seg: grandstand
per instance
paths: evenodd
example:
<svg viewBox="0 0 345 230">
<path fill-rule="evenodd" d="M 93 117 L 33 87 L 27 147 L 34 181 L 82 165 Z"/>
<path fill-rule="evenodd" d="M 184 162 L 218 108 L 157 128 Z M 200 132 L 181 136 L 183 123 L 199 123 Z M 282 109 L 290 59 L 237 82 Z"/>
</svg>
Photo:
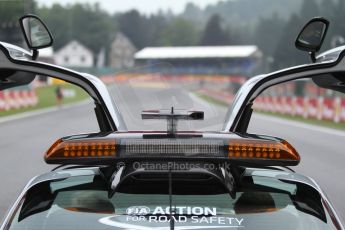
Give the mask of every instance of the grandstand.
<svg viewBox="0 0 345 230">
<path fill-rule="evenodd" d="M 139 51 L 135 55 L 135 60 L 137 64 L 144 64 L 150 66 L 150 72 L 163 71 L 175 74 L 186 74 L 233 75 L 252 76 L 260 71 L 262 66 L 262 53 L 257 46 L 249 45 L 251 46 L 208 46 L 174 47 L 147 47 Z M 174 66 L 168 68 L 166 68 L 170 65 Z M 169 63 L 169 65 L 165 65 L 164 63 Z"/>
</svg>

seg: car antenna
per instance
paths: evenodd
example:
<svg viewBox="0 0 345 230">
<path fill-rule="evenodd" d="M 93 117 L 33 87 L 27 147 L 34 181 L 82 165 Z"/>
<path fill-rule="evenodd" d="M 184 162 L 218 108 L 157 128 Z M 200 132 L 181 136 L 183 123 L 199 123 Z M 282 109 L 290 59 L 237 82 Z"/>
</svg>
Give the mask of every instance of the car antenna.
<svg viewBox="0 0 345 230">
<path fill-rule="evenodd" d="M 171 107 L 171 113 L 170 111 L 171 117 L 170 119 L 167 119 L 167 130 L 168 134 L 172 135 L 173 136 L 175 135 L 177 126 L 177 122 L 173 116 L 174 114 L 174 107 Z"/>
<path fill-rule="evenodd" d="M 174 230 L 175 223 L 174 220 L 173 216 L 175 215 L 175 208 L 172 207 L 172 174 L 171 167 L 169 167 L 169 175 L 168 173 L 169 181 L 169 208 L 170 208 L 169 212 L 170 226 L 170 230 Z"/>
<path fill-rule="evenodd" d="M 155 110 L 146 110 L 142 111 L 142 119 L 159 119 L 166 120 L 167 122 L 167 135 L 170 137 L 176 137 L 177 127 L 178 121 L 181 120 L 203 120 L 204 118 L 204 112 L 202 111 L 197 111 L 177 110 L 173 108 L 175 107 L 171 107 L 171 109 Z"/>
</svg>

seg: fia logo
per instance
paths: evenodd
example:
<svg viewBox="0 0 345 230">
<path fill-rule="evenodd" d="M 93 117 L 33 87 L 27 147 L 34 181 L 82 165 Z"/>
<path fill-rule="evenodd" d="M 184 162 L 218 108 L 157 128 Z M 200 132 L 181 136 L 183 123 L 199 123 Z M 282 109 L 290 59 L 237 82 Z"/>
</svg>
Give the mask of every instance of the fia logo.
<svg viewBox="0 0 345 230">
<path fill-rule="evenodd" d="M 130 206 L 132 207 L 128 207 L 126 210 L 127 215 L 132 215 L 139 216 L 146 215 L 150 213 L 150 208 L 146 206 Z"/>
</svg>

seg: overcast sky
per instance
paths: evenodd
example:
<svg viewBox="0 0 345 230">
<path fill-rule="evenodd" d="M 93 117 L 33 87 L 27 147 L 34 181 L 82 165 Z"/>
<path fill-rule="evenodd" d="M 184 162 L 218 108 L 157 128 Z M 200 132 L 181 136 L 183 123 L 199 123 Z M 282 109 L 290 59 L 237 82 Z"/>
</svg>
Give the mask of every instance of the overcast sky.
<svg viewBox="0 0 345 230">
<path fill-rule="evenodd" d="M 112 13 L 115 12 L 120 12 L 129 10 L 134 8 L 142 12 L 147 13 L 153 13 L 158 11 L 159 8 L 164 10 L 171 9 L 175 13 L 179 13 L 183 11 L 185 6 L 187 2 L 192 2 L 199 6 L 203 8 L 208 4 L 215 3 L 220 0 L 36 0 L 41 5 L 45 5 L 49 6 L 58 1 L 61 4 L 65 4 L 79 2 L 86 2 L 91 3 L 100 2 L 102 8 L 107 10 Z"/>
</svg>

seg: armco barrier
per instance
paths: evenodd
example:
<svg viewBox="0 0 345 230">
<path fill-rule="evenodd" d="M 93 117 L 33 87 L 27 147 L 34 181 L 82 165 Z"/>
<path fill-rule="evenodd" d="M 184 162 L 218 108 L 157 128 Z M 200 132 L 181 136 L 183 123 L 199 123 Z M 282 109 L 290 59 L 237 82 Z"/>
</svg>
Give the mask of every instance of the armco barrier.
<svg viewBox="0 0 345 230">
<path fill-rule="evenodd" d="M 37 105 L 38 102 L 38 98 L 36 94 L 35 90 L 20 90 L 22 91 L 16 90 L 6 90 L 0 92 L 0 111 L 5 111 L 13 109 L 17 109 L 31 107 Z"/>
</svg>

